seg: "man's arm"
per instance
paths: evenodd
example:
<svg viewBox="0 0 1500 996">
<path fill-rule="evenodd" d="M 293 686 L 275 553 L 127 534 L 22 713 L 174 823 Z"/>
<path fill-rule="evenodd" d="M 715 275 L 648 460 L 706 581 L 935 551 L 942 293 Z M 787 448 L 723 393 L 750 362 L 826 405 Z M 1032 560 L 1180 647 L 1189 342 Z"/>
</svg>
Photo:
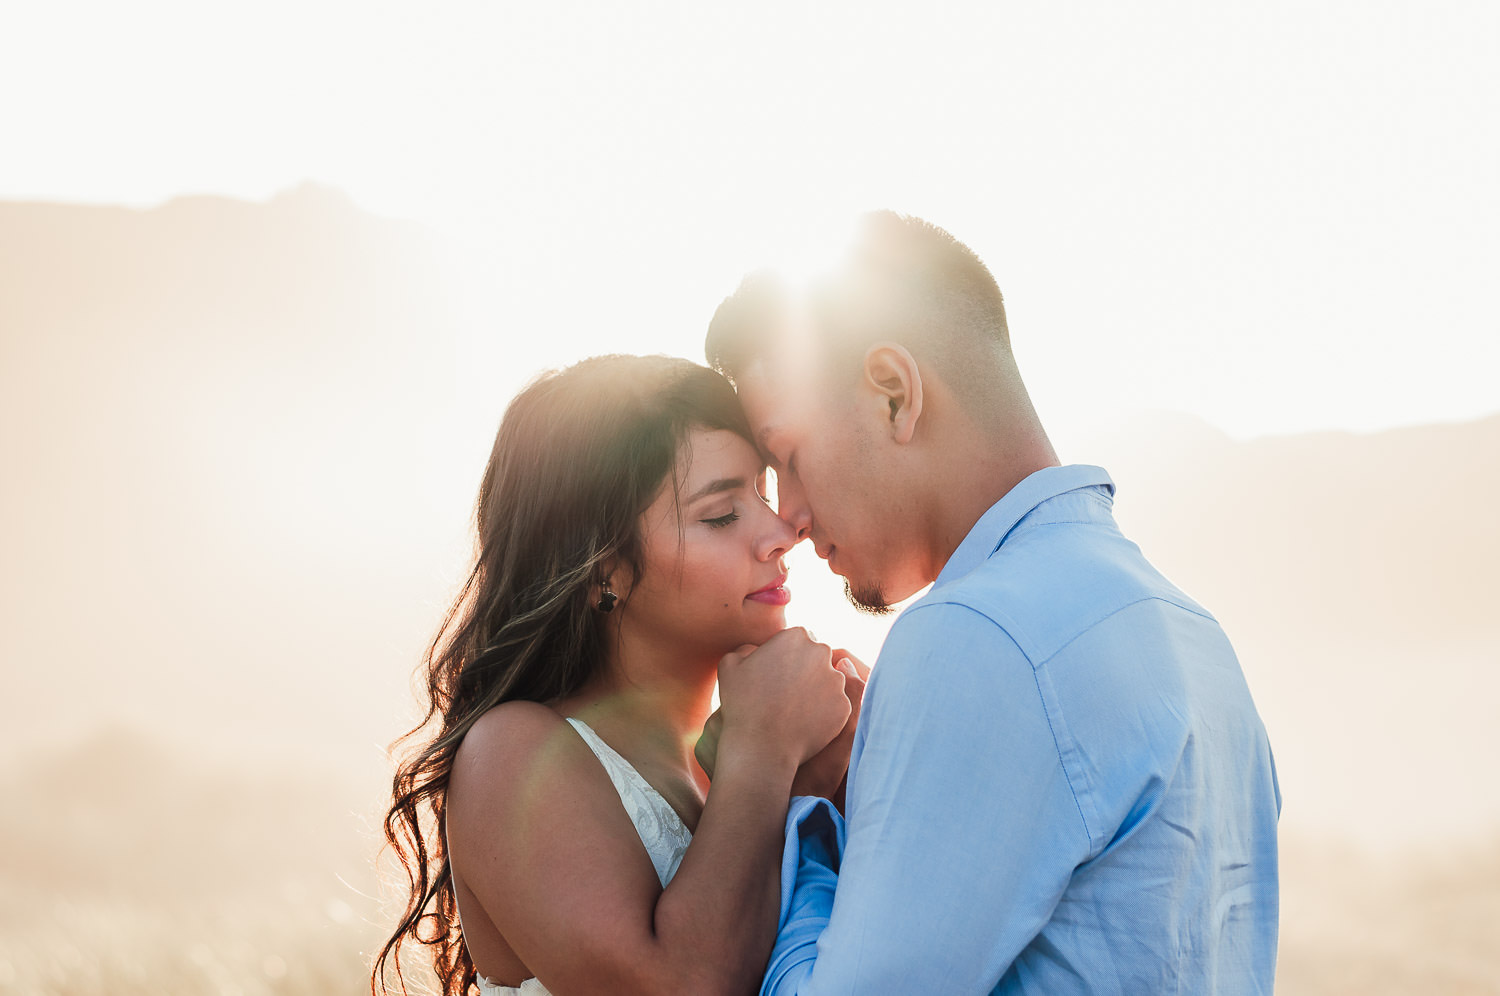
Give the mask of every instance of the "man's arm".
<svg viewBox="0 0 1500 996">
<path fill-rule="evenodd" d="M 1049 919 L 1075 867 L 1090 856 L 1089 836 L 1061 758 L 1070 747 L 1061 717 L 1048 715 L 1032 664 L 1004 630 L 966 607 L 938 602 L 911 610 L 893 627 L 869 685 L 849 785 L 847 840 L 841 862 L 804 860 L 790 904 L 795 916 L 782 926 L 763 993 L 808 995 L 832 992 L 989 992 Z M 831 888 L 830 862 L 839 864 L 836 893 Z"/>
</svg>

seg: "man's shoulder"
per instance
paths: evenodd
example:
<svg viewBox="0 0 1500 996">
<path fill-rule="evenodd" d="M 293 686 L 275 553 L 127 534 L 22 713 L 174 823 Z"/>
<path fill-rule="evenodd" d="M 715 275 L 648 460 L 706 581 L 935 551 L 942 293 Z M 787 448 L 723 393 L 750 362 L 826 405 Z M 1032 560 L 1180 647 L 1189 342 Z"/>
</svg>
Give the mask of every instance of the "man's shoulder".
<svg viewBox="0 0 1500 996">
<path fill-rule="evenodd" d="M 946 587 L 940 592 L 931 591 L 905 609 L 892 625 L 884 642 L 884 648 L 927 646 L 952 647 L 955 643 L 1002 649 L 1019 652 L 1019 647 L 1004 625 L 984 609 L 981 600 L 968 598 L 964 591 Z"/>
<path fill-rule="evenodd" d="M 1153 567 L 1134 543 L 1124 537 L 1112 523 L 1052 521 L 1017 530 L 1001 547 L 969 573 L 933 589 L 909 611 L 941 604 L 964 608 L 1005 633 L 1035 663 L 1041 662 L 1082 634 L 1100 626 L 1108 626 L 1121 611 L 1140 602 L 1157 601 L 1181 611 L 1213 621 L 1212 615 Z"/>
<path fill-rule="evenodd" d="M 903 688 L 902 695 L 919 696 L 934 686 L 937 675 L 947 684 L 974 682 L 990 690 L 1018 679 L 1030 684 L 1031 664 L 1017 642 L 989 616 L 960 600 L 950 600 L 930 594 L 909 606 L 893 623 L 881 647 L 872 680 L 886 686 Z"/>
</svg>

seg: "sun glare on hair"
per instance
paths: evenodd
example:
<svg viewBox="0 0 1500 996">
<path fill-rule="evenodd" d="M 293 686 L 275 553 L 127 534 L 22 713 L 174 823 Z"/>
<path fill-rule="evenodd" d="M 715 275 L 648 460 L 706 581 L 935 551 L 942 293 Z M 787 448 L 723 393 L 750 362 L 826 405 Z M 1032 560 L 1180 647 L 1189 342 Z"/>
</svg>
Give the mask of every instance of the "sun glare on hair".
<svg viewBox="0 0 1500 996">
<path fill-rule="evenodd" d="M 855 241 L 855 225 L 848 215 L 821 219 L 803 226 L 800 238 L 789 240 L 770 258 L 769 269 L 780 277 L 794 293 L 804 291 L 811 285 L 830 274 L 850 253 Z"/>
</svg>

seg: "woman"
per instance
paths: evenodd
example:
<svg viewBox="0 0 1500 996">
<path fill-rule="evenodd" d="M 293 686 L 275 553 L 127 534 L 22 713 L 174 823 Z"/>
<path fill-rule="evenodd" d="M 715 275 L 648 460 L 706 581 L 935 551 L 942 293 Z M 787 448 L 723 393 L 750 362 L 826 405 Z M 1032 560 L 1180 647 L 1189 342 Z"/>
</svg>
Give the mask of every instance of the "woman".
<svg viewBox="0 0 1500 996">
<path fill-rule="evenodd" d="M 591 359 L 532 384 L 512 402 L 500 427 L 478 499 L 478 560 L 427 657 L 428 715 L 411 737 L 435 723 L 435 731 L 398 770 L 385 831 L 411 878 L 406 913 L 376 962 L 371 988 L 383 990 L 388 959 L 399 977 L 402 942 L 429 944 L 445 996 L 467 993 L 670 992 L 754 992 L 774 939 L 782 826 L 794 776 L 817 753 L 835 757 L 802 770 L 829 791 L 842 773 L 834 739 L 846 740 L 852 711 L 844 687 L 853 665 L 796 631 L 784 631 L 784 555 L 797 537 L 763 500 L 764 470 L 731 387 L 717 374 L 684 360 L 615 356 Z M 712 792 L 693 757 L 693 745 L 709 714 L 717 677 L 723 713 Z M 745 655 L 770 640 L 777 652 Z"/>
</svg>

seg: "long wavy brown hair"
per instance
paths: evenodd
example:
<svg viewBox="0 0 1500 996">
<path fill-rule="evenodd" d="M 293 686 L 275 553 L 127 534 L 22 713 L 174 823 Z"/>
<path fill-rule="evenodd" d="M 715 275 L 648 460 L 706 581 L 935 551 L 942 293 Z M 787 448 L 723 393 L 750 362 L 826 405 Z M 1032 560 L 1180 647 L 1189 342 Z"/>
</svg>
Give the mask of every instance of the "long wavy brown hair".
<svg viewBox="0 0 1500 996">
<path fill-rule="evenodd" d="M 443 829 L 448 779 L 459 744 L 480 715 L 506 700 L 552 701 L 580 690 L 603 664 L 606 617 L 592 603 L 603 565 L 612 560 L 638 579 L 643 565 L 640 517 L 669 477 L 675 486 L 679 451 L 691 428 L 728 429 L 750 440 L 750 431 L 729 382 L 709 369 L 674 358 L 609 355 L 590 359 L 535 380 L 510 403 L 497 434 L 476 503 L 477 548 L 472 570 L 423 658 L 427 714 L 391 748 L 405 753 L 394 775 L 391 805 L 384 820 L 385 839 L 407 873 L 405 911 L 372 965 L 371 994 L 389 993 L 387 977 L 392 968 L 401 992 L 407 993 L 402 967 L 403 944 L 425 945 L 444 996 L 462 996 L 475 985 L 476 970 L 463 943 Z"/>
</svg>

